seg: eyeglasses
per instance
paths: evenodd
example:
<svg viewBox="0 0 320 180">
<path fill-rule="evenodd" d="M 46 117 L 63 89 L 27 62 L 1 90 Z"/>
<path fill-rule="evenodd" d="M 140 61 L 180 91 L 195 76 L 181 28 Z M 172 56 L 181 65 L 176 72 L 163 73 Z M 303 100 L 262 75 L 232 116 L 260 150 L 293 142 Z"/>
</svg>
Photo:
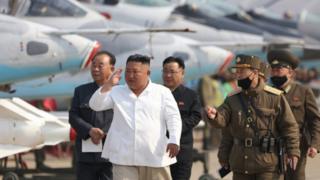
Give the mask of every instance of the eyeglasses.
<svg viewBox="0 0 320 180">
<path fill-rule="evenodd" d="M 162 70 L 162 73 L 165 74 L 176 74 L 182 72 L 180 71 L 175 71 L 169 70 L 171 71 L 166 70 Z"/>
<path fill-rule="evenodd" d="M 96 69 L 97 68 L 101 70 L 102 68 L 103 70 L 106 64 L 91 64 L 91 68 Z"/>
</svg>

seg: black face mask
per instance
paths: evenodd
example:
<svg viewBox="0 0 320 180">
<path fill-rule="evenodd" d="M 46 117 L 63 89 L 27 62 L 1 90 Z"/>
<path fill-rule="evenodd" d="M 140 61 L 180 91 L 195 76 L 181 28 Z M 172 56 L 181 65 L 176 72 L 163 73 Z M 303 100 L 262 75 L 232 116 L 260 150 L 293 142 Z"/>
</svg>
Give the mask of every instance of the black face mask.
<svg viewBox="0 0 320 180">
<path fill-rule="evenodd" d="M 272 82 L 275 86 L 279 88 L 280 87 L 286 82 L 287 82 L 288 79 L 287 76 L 274 76 L 270 78 Z"/>
<path fill-rule="evenodd" d="M 248 76 L 247 78 L 241 79 L 236 82 L 238 82 L 238 86 L 245 90 L 249 89 L 251 85 L 252 81 Z"/>
</svg>

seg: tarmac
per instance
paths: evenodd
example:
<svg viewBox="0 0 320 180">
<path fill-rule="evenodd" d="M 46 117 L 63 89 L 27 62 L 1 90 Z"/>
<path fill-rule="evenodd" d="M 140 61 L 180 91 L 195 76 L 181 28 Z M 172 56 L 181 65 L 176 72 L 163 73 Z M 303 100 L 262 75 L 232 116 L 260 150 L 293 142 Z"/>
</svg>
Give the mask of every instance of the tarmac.
<svg viewBox="0 0 320 180">
<path fill-rule="evenodd" d="M 306 180 L 319 180 L 320 178 L 320 154 L 319 154 L 314 158 L 308 158 L 307 162 L 306 173 Z M 217 171 L 220 167 L 217 157 L 217 150 L 215 150 L 209 152 L 209 164 L 208 162 L 209 170 L 209 174 L 210 174 L 219 179 L 221 179 L 218 174 Z M 195 162 L 192 169 L 192 173 L 191 180 L 197 180 L 203 174 L 203 170 L 202 163 L 198 162 Z M 222 179 L 225 180 L 232 180 L 232 172 Z"/>
<path fill-rule="evenodd" d="M 45 166 L 46 165 L 54 169 L 58 168 L 59 170 L 57 174 L 53 173 L 44 173 L 40 171 L 36 173 L 26 174 L 20 179 L 35 180 L 52 180 L 50 179 L 59 180 L 75 180 L 74 173 L 66 173 L 60 172 L 61 168 L 71 168 L 72 161 L 72 157 L 67 154 L 62 154 L 62 156 L 57 158 L 49 154 L 46 154 Z M 308 158 L 306 172 L 306 180 L 320 180 L 320 153 L 314 159 Z M 208 161 L 207 165 L 210 176 L 211 175 L 216 179 L 220 179 L 217 171 L 220 167 L 217 157 L 217 150 L 207 151 L 208 156 Z M 204 171 L 203 163 L 199 161 L 193 163 L 191 178 L 191 180 L 198 180 L 201 175 L 203 175 Z M 27 153 L 23 155 L 23 159 L 27 164 L 28 168 L 33 169 L 35 168 L 35 164 L 34 157 L 33 153 Z M 201 152 L 203 152 L 200 147 L 202 147 L 201 134 L 200 132 L 195 132 L 195 142 L 194 146 Z M 230 174 L 223 178 L 223 180 L 232 180 L 232 172 Z M 9 159 L 9 165 L 13 165 L 15 160 L 11 157 Z M 2 177 L 0 174 L 0 180 Z"/>
</svg>

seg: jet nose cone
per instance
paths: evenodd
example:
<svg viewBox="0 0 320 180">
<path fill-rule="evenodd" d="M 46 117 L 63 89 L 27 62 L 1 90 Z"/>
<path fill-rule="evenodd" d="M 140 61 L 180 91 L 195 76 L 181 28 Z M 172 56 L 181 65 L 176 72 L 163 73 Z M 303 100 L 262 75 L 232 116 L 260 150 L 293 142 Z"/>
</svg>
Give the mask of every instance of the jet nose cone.
<svg viewBox="0 0 320 180">
<path fill-rule="evenodd" d="M 83 62 L 81 66 L 81 70 L 82 69 L 89 67 L 89 66 L 93 60 L 93 59 L 96 54 L 101 48 L 101 44 L 99 42 L 95 41 L 89 46 L 89 49 L 86 57 Z"/>
<path fill-rule="evenodd" d="M 87 68 L 90 64 L 94 56 L 100 49 L 101 45 L 97 41 L 93 41 L 78 35 L 63 35 L 63 38 L 59 39 L 58 43 L 55 44 L 60 45 L 59 48 L 60 51 L 58 52 L 56 57 L 56 61 L 60 61 L 59 67 L 61 71 L 76 70 Z"/>
</svg>

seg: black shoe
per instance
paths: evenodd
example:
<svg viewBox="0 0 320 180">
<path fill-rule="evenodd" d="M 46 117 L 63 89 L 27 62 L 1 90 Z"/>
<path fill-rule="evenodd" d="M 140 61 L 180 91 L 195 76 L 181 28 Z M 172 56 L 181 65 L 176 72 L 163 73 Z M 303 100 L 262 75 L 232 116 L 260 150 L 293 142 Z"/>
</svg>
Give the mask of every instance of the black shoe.
<svg viewBox="0 0 320 180">
<path fill-rule="evenodd" d="M 39 170 L 47 170 L 52 169 L 43 163 L 40 163 L 36 165 L 36 169 Z"/>
</svg>

